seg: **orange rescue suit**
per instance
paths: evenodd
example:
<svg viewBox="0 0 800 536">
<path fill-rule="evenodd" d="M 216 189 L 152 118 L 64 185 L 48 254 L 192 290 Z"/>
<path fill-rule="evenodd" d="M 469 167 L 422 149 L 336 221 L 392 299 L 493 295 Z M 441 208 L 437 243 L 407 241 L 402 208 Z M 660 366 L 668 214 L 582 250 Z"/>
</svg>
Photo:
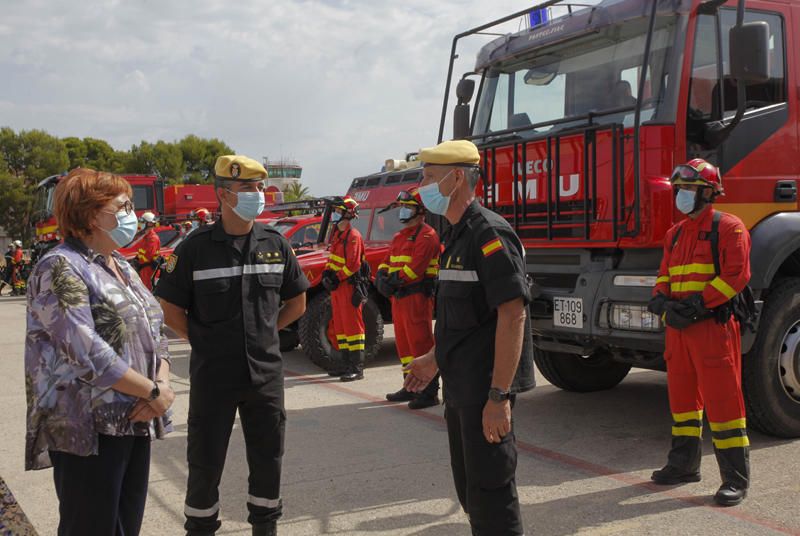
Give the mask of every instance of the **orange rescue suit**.
<svg viewBox="0 0 800 536">
<path fill-rule="evenodd" d="M 365 348 L 365 330 L 362 314 L 363 305 L 354 308 L 352 301 L 354 286 L 345 281 L 359 271 L 364 255 L 364 245 L 362 237 L 359 231 L 351 225 L 343 232 L 336 226 L 333 231 L 331 242 L 329 246 L 329 258 L 325 268 L 334 272 L 340 282 L 339 286 L 331 292 L 332 320 L 328 333 L 332 344 L 341 351 L 363 352 Z"/>
<path fill-rule="evenodd" d="M 405 228 L 394 235 L 389 252 L 377 270 L 386 271 L 390 276 L 395 273 L 401 284 L 399 294 L 391 298 L 396 347 L 401 364 L 406 365 L 414 359 L 428 352 L 434 345 L 432 330 L 433 300 L 431 289 L 438 275 L 441 244 L 436 232 L 429 224 L 422 223 L 416 226 Z"/>
<path fill-rule="evenodd" d="M 680 330 L 667 327 L 664 356 L 667 368 L 669 400 L 673 419 L 673 450 L 670 454 L 670 463 L 688 471 L 696 471 L 699 466 L 703 412 L 705 408 L 712 433 L 713 443 L 724 481 L 737 483 L 741 487 L 747 488 L 749 476 L 748 448 L 749 442 L 746 431 L 745 410 L 741 386 L 741 343 L 739 322 L 733 317 L 720 324 L 716 318 L 706 318 Z M 750 278 L 750 236 L 741 219 L 724 213 L 719 221 L 718 246 L 720 273 L 715 273 L 710 235 L 714 210 L 708 207 L 696 220 L 688 219 L 673 226 L 665 237 L 663 256 L 654 293 L 661 293 L 671 299 L 679 301 L 695 294 L 701 293 L 706 309 L 714 309 L 726 303 L 744 289 Z"/>
<path fill-rule="evenodd" d="M 154 228 L 152 227 L 147 230 L 142 239 L 140 247 L 137 253 L 137 260 L 140 266 L 139 273 L 140 277 L 147 288 L 152 290 L 152 276 L 155 269 L 155 262 L 160 253 L 160 239 Z"/>
</svg>

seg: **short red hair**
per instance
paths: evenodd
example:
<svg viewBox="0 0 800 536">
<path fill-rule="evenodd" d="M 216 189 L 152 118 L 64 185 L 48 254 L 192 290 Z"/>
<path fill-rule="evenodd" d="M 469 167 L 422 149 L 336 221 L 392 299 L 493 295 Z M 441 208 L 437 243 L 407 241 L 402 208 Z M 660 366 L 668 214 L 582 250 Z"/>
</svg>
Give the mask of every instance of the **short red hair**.
<svg viewBox="0 0 800 536">
<path fill-rule="evenodd" d="M 76 168 L 65 177 L 61 179 L 55 189 L 54 198 L 54 213 L 62 236 L 67 237 L 83 238 L 93 232 L 92 223 L 99 211 L 111 201 L 121 194 L 132 196 L 132 190 L 129 183 L 122 177 L 118 175 L 86 168 Z"/>
</svg>

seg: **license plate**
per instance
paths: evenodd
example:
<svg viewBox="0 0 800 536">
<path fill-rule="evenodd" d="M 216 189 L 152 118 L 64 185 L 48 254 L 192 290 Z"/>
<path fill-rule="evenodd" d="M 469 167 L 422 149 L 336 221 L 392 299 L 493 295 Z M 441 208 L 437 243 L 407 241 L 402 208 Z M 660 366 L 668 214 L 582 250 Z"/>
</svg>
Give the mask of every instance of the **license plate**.
<svg viewBox="0 0 800 536">
<path fill-rule="evenodd" d="M 583 303 L 582 298 L 555 297 L 553 300 L 553 320 L 554 326 L 579 329 L 583 329 Z"/>
</svg>

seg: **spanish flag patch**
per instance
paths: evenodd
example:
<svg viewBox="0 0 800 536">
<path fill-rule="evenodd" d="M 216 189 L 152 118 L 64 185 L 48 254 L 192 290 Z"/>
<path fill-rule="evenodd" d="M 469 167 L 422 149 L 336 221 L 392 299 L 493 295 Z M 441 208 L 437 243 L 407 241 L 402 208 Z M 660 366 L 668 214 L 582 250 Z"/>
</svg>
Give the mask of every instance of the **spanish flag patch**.
<svg viewBox="0 0 800 536">
<path fill-rule="evenodd" d="M 503 244 L 499 237 L 488 242 L 481 247 L 484 257 L 488 257 L 494 253 L 503 249 Z"/>
</svg>

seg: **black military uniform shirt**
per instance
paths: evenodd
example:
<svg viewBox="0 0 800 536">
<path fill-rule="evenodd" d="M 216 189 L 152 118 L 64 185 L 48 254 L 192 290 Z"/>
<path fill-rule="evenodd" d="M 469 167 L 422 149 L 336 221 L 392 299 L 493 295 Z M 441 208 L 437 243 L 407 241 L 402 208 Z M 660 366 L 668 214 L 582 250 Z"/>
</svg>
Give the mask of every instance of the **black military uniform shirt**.
<svg viewBox="0 0 800 536">
<path fill-rule="evenodd" d="M 440 261 L 440 269 L 437 290 L 437 321 L 435 326 L 436 358 L 443 380 L 444 396 L 447 404 L 455 407 L 486 403 L 492 379 L 498 306 L 519 297 L 529 303 L 529 290 L 526 277 L 523 246 L 511 227 L 504 218 L 473 201 L 460 220 L 444 237 L 445 249 Z M 530 321 L 526 319 L 522 353 L 511 391 L 516 393 L 534 388 L 533 360 Z"/>
<path fill-rule="evenodd" d="M 157 296 L 188 311 L 188 332 L 192 350 L 190 365 L 191 382 L 202 385 L 221 388 L 255 386 L 262 392 L 277 394 L 282 391 L 282 365 L 277 324 L 277 316 L 281 302 L 296 297 L 310 286 L 287 240 L 275 230 L 256 222 L 248 236 L 236 237 L 226 234 L 220 221 L 193 231 L 169 258 L 156 290 Z"/>
</svg>

